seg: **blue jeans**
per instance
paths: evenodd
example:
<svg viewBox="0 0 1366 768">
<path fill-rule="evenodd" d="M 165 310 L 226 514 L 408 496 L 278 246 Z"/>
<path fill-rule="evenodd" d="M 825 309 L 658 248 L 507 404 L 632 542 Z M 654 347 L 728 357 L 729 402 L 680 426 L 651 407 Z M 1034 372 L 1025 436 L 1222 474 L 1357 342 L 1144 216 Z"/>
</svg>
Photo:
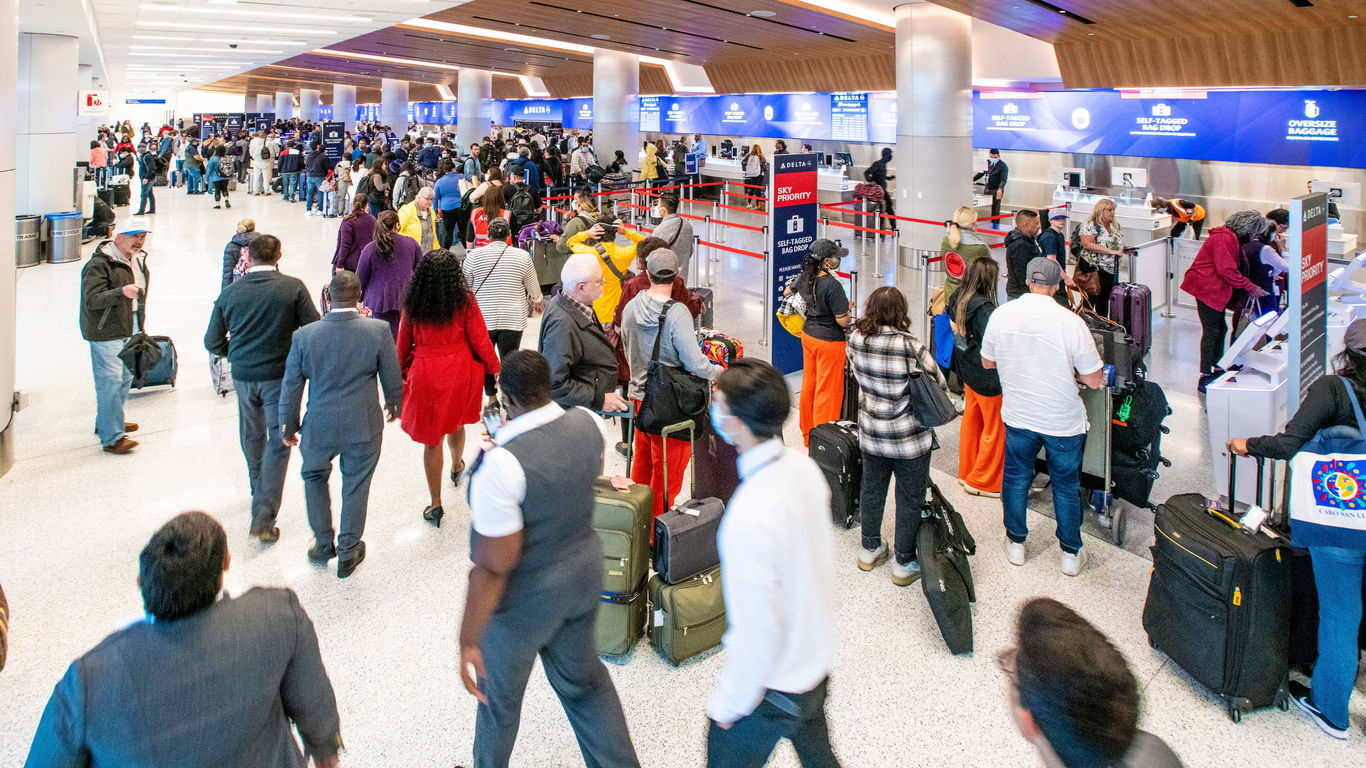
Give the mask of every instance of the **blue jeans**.
<svg viewBox="0 0 1366 768">
<path fill-rule="evenodd" d="M 90 341 L 92 369 L 97 401 L 96 428 L 102 446 L 111 446 L 125 435 L 124 405 L 133 379 L 133 374 L 118 356 L 126 344 L 127 338 L 107 341 Z"/>
<path fill-rule="evenodd" d="M 299 191 L 299 173 L 295 172 L 293 173 L 282 173 L 283 179 L 282 185 L 283 199 L 287 201 L 296 201 Z"/>
<path fill-rule="evenodd" d="M 1047 466 L 1052 488 L 1057 537 L 1063 551 L 1077 553 L 1083 544 L 1080 534 L 1081 513 L 1080 500 L 1080 471 L 1086 438 L 1086 434 L 1064 437 L 1050 436 L 1006 425 L 1006 435 L 1002 499 L 1007 536 L 1014 542 L 1023 543 L 1027 536 L 1026 510 L 1030 486 L 1035 474 L 1035 461 L 1041 448 L 1045 449 Z"/>
<path fill-rule="evenodd" d="M 187 194 L 192 195 L 201 193 L 202 181 L 202 172 L 197 169 L 191 169 L 187 171 Z"/>
<path fill-rule="evenodd" d="M 320 185 L 325 179 L 325 177 L 311 176 L 305 176 L 305 188 L 306 210 L 312 212 L 315 196 L 317 197 L 319 210 L 323 212 L 323 194 L 319 190 Z"/>
<path fill-rule="evenodd" d="M 1362 615 L 1362 583 L 1366 565 L 1366 552 L 1336 547 L 1309 547 L 1319 601 L 1318 658 L 1312 677 L 1313 703 L 1328 720 L 1339 727 L 1345 728 L 1349 725 L 1348 704 L 1358 669 L 1358 633 Z"/>
</svg>

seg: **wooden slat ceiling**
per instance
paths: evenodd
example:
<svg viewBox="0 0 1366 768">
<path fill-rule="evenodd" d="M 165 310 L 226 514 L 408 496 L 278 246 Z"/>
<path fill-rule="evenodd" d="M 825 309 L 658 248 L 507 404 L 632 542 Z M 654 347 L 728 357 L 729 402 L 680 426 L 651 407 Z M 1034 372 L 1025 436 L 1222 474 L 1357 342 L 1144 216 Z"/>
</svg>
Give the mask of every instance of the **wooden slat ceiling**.
<svg viewBox="0 0 1366 768">
<path fill-rule="evenodd" d="M 1096 23 L 1087 23 L 1026 0 L 936 0 L 938 4 L 1055 44 L 1065 87 L 1366 85 L 1366 0 L 1316 0 L 1313 6 L 1298 9 L 1288 0 L 1048 0 L 1052 4 Z M 593 4 L 564 0 L 475 0 L 429 15 L 427 19 L 561 42 L 606 48 L 704 66 L 717 92 L 832 90 L 886 90 L 895 88 L 893 31 L 855 18 L 823 11 L 818 0 L 747 0 L 732 8 L 722 0 L 599 0 Z M 332 49 L 540 76 L 553 97 L 590 96 L 592 91 L 592 56 L 574 51 L 399 25 L 334 45 Z M 310 88 L 342 81 L 373 90 L 382 76 L 409 79 L 415 94 L 424 84 L 456 86 L 456 71 L 306 54 L 207 86 L 214 89 L 271 91 L 292 81 Z M 641 66 L 641 94 L 666 94 L 672 89 L 661 68 Z M 494 77 L 494 97 L 513 98 L 525 95 L 516 78 Z M 773 18 L 749 16 L 755 10 L 773 10 Z"/>
<path fill-rule="evenodd" d="M 1050 0 L 1050 4 L 1095 23 L 1088 23 L 1023 0 L 935 0 L 938 4 L 1054 44 L 1065 88 L 1212 86 L 1366 85 L 1366 0 L 1312 0 L 1313 6 L 1298 7 L 1288 0 Z"/>
</svg>

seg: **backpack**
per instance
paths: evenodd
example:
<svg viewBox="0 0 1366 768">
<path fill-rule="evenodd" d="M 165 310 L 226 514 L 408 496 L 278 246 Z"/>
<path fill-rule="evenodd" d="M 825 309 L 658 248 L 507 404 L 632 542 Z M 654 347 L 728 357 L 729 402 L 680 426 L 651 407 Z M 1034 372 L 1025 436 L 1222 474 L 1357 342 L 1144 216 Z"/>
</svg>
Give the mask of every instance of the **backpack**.
<svg viewBox="0 0 1366 768">
<path fill-rule="evenodd" d="M 508 209 L 515 216 L 523 215 L 534 216 L 537 209 L 536 202 L 529 185 L 525 184 L 512 184 L 513 191 L 508 202 Z"/>
<path fill-rule="evenodd" d="M 159 155 L 154 155 L 155 166 L 156 170 L 156 175 L 162 175 L 166 174 L 170 163 L 166 157 Z"/>
<path fill-rule="evenodd" d="M 265 160 L 271 160 L 271 153 L 268 145 L 263 143 L 260 152 L 260 159 Z"/>
<path fill-rule="evenodd" d="M 231 279 L 230 283 L 235 282 L 246 274 L 250 266 L 249 259 L 249 246 L 241 246 L 239 258 L 232 271 Z"/>
<path fill-rule="evenodd" d="M 1083 247 L 1081 239 L 1081 225 L 1078 225 L 1072 232 L 1069 243 L 1069 253 L 1075 259 L 1080 259 L 1083 251 Z"/>
<path fill-rule="evenodd" d="M 407 175 L 399 187 L 396 201 L 398 208 L 415 199 L 421 187 L 421 183 L 417 177 L 412 175 Z"/>
<path fill-rule="evenodd" d="M 600 165 L 594 164 L 590 164 L 585 170 L 585 176 L 588 181 L 595 184 L 601 181 L 606 176 L 606 172 Z"/>
</svg>

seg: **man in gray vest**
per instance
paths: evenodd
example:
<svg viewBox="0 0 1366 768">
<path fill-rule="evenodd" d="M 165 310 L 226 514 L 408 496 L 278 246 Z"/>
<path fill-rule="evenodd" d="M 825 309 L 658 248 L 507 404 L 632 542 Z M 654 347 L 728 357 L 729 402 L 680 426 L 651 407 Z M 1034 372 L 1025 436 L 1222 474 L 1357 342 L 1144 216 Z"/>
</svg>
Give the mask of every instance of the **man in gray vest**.
<svg viewBox="0 0 1366 768">
<path fill-rule="evenodd" d="M 537 655 L 570 721 L 587 767 L 639 768 L 616 689 L 595 651 L 594 632 L 602 585 L 602 546 L 591 525 L 595 479 L 602 473 L 604 445 L 595 415 L 582 408 L 564 409 L 551 400 L 549 366 L 545 358 L 531 350 L 517 350 L 503 358 L 499 380 L 506 421 L 491 435 L 497 446 L 481 454 L 474 464 L 470 489 L 472 567 L 460 636 L 462 677 L 467 690 L 479 699 L 473 752 L 475 768 L 507 767 L 516 737 L 525 686 Z"/>
</svg>

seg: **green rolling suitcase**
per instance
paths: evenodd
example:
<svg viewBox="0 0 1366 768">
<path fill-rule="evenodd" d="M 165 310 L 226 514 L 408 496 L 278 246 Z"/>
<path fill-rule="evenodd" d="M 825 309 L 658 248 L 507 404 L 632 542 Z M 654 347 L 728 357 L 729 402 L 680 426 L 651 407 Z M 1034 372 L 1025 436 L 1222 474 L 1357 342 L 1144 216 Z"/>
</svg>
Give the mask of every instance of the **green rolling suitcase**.
<svg viewBox="0 0 1366 768">
<path fill-rule="evenodd" d="M 599 655 L 620 656 L 631 652 L 643 632 L 646 620 L 646 585 L 651 558 L 650 538 L 653 498 L 650 486 L 636 483 L 626 490 L 620 491 L 613 487 L 607 477 L 596 480 L 593 525 L 602 542 L 604 565 L 602 596 L 595 628 L 595 644 Z"/>
<path fill-rule="evenodd" d="M 726 617 L 719 566 L 690 579 L 673 585 L 664 583 L 657 575 L 649 580 L 649 607 L 652 613 L 650 636 L 651 643 L 673 664 L 677 665 L 687 659 L 719 646 L 726 629 Z"/>
</svg>

